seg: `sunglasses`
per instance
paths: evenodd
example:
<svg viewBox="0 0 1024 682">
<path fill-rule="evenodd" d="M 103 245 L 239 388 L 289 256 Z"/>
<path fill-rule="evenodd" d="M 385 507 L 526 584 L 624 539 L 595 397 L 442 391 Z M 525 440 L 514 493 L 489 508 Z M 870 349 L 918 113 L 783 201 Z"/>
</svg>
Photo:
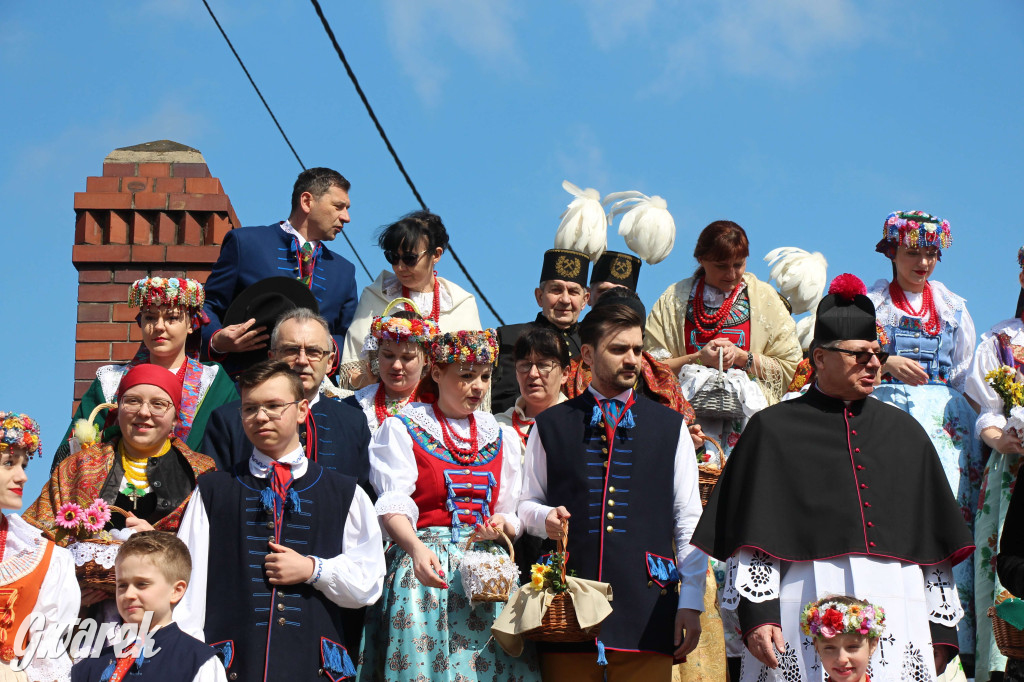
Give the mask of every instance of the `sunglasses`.
<svg viewBox="0 0 1024 682">
<path fill-rule="evenodd" d="M 859 351 L 838 348 L 824 348 L 822 350 L 838 352 L 848 355 L 853 356 L 857 364 L 865 365 L 869 363 L 872 358 L 877 358 L 883 366 L 891 354 L 885 352 Z"/>
<path fill-rule="evenodd" d="M 387 262 L 392 265 L 396 265 L 400 261 L 408 267 L 414 266 L 422 258 L 424 254 L 428 253 L 429 249 L 423 251 L 417 254 L 411 253 L 398 253 L 397 251 L 388 249 L 384 251 L 384 256 Z"/>
</svg>

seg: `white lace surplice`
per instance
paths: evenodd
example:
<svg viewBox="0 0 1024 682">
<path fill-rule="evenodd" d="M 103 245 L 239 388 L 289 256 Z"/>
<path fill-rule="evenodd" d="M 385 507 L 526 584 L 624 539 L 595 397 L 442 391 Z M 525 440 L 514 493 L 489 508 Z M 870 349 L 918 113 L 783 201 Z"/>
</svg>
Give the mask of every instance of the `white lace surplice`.
<svg viewBox="0 0 1024 682">
<path fill-rule="evenodd" d="M 773 670 L 763 665 L 746 649 L 743 654 L 740 682 L 824 682 L 825 674 L 811 640 L 799 631 L 800 614 L 807 603 L 828 595 L 849 595 L 865 599 L 886 610 L 886 628 L 869 665 L 869 674 L 873 682 L 930 682 L 935 676 L 929 621 L 954 627 L 963 614 L 948 561 L 931 567 L 897 561 L 860 556 L 844 556 L 822 561 L 782 562 L 760 551 L 744 549 L 729 559 L 725 592 L 722 601 L 722 609 L 736 609 L 741 596 L 757 603 L 778 598 L 785 648 L 778 654 L 780 666 Z"/>
</svg>

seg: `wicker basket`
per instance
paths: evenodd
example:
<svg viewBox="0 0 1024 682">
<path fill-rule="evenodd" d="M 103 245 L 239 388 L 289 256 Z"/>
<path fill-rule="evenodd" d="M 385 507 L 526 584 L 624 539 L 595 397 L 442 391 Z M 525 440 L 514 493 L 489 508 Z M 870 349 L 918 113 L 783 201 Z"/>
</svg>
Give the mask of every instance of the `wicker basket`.
<svg viewBox="0 0 1024 682">
<path fill-rule="evenodd" d="M 554 642 L 579 642 L 593 640 L 599 635 L 600 625 L 584 630 L 580 627 L 576 616 L 574 602 L 568 592 L 562 592 L 555 595 L 544 614 L 542 624 L 538 627 L 522 633 L 525 638 L 539 641 Z M 568 532 L 568 520 L 562 519 L 562 533 L 558 540 L 558 551 L 565 557 Z M 561 568 L 561 583 L 566 580 L 564 559 Z"/>
<path fill-rule="evenodd" d="M 712 491 L 718 480 L 722 471 L 722 467 L 718 467 L 710 464 L 698 464 L 698 481 L 700 497 L 702 506 L 706 506 Z M 722 451 L 722 447 L 718 441 L 708 436 L 704 435 L 704 441 L 712 443 L 721 455 Z"/>
<path fill-rule="evenodd" d="M 719 348 L 719 363 L 718 374 L 713 378 L 707 380 L 689 401 L 698 417 L 709 419 L 733 420 L 744 416 L 741 402 L 731 389 L 725 384 L 724 349 Z"/>
<path fill-rule="evenodd" d="M 1024 631 L 1016 628 L 998 616 L 995 605 L 989 607 L 987 612 L 992 621 L 994 638 L 1000 652 L 1008 658 L 1024 659 Z M 1010 596 L 1004 591 L 1005 597 L 1001 594 L 997 603 Z"/>
<path fill-rule="evenodd" d="M 471 552 L 470 548 L 478 540 L 476 531 L 471 535 L 464 546 L 464 557 L 459 567 L 466 594 L 475 602 L 507 602 L 510 594 L 518 587 L 519 570 L 516 564 L 513 546 L 507 535 L 498 527 L 498 533 L 508 547 L 508 556 L 483 552 Z"/>
<path fill-rule="evenodd" d="M 107 568 L 91 560 L 80 566 L 76 566 L 75 573 L 81 589 L 93 589 L 100 590 L 112 595 L 116 592 L 115 567 Z M 81 542 L 92 544 L 109 546 L 123 544 L 117 540 L 108 540 L 92 539 Z M 119 513 L 127 519 L 130 513 L 118 507 L 110 505 L 111 512 Z"/>
</svg>

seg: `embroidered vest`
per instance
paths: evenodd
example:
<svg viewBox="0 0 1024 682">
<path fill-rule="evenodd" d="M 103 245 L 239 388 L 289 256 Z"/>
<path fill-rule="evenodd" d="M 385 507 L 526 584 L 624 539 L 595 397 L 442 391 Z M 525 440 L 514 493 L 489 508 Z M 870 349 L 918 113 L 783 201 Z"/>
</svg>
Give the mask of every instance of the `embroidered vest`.
<svg viewBox="0 0 1024 682">
<path fill-rule="evenodd" d="M 697 330 L 694 320 L 693 303 L 692 299 L 687 303 L 684 328 L 685 351 L 688 355 L 699 351 L 709 342 L 715 338 L 728 338 L 737 346 L 746 351 L 750 350 L 750 335 L 751 331 L 750 314 L 749 289 L 745 288 L 737 297 L 722 330 L 716 336 L 704 336 Z M 708 308 L 708 312 L 713 312 L 718 309 Z"/>
<path fill-rule="evenodd" d="M 42 583 L 46 576 L 52 556 L 54 543 L 41 537 L 33 551 L 24 551 L 0 563 L 0 660 L 7 664 L 14 658 L 13 653 L 8 647 L 17 648 L 28 644 L 29 638 L 22 642 L 15 643 L 15 639 L 23 623 L 34 610 Z"/>
<path fill-rule="evenodd" d="M 949 371 L 952 367 L 953 333 L 960 324 L 962 309 L 955 312 L 954 323 L 943 320 L 940 333 L 934 337 L 924 331 L 920 318 L 902 314 L 897 324 L 884 327 L 890 341 L 882 350 L 918 361 L 929 375 L 929 384 L 947 383 Z M 884 375 L 883 380 L 887 383 L 900 383 L 888 375 Z"/>
</svg>

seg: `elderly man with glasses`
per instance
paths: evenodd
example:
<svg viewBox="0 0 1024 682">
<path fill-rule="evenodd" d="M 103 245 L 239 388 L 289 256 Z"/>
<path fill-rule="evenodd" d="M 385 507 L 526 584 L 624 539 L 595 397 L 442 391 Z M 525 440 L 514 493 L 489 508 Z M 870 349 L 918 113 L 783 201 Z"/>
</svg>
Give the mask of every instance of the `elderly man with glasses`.
<svg viewBox="0 0 1024 682">
<path fill-rule="evenodd" d="M 971 536 L 950 490 L 934 447 L 923 428 L 906 412 L 870 398 L 886 354 L 879 349 L 874 308 L 861 281 L 851 275 L 840 275 L 818 307 L 811 353 L 816 383 L 802 396 L 764 409 L 750 420 L 713 492 L 691 542 L 720 560 L 728 559 L 723 608 L 736 609 L 746 646 L 740 681 L 822 679 L 822 664 L 799 627 L 802 605 L 831 593 L 853 596 L 881 606 L 886 611 L 886 634 L 870 660 L 872 681 L 936 679 L 957 651 L 956 626 L 963 614 L 951 567 L 969 557 L 974 548 Z"/>
</svg>

